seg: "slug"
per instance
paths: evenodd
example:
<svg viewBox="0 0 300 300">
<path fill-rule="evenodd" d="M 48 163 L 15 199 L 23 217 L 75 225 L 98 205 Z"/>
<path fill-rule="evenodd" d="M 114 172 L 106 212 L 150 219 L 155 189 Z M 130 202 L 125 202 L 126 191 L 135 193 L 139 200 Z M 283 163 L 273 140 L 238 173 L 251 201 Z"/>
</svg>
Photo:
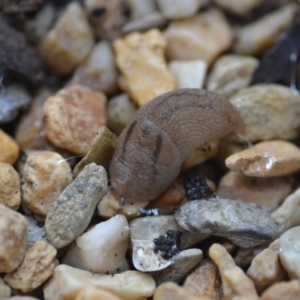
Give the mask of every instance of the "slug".
<svg viewBox="0 0 300 300">
<path fill-rule="evenodd" d="M 139 109 L 134 120 L 126 126 L 119 138 L 112 159 L 109 170 L 111 185 L 114 194 L 120 199 L 120 203 L 130 202 L 142 202 L 151 200 L 159 196 L 179 174 L 183 162 L 194 150 L 209 141 L 223 137 L 230 133 L 237 133 L 244 134 L 244 124 L 239 114 L 230 102 L 225 98 L 210 91 L 198 89 L 180 89 L 162 95 L 152 100 Z"/>
</svg>

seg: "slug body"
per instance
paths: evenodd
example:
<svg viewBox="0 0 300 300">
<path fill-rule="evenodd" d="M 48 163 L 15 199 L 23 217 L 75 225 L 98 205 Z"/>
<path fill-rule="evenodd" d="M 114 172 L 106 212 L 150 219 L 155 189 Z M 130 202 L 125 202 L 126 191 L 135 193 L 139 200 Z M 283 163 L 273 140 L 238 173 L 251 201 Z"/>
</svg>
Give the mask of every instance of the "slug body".
<svg viewBox="0 0 300 300">
<path fill-rule="evenodd" d="M 207 142 L 223 137 L 230 133 L 244 133 L 244 124 L 238 113 L 229 101 L 223 97 L 209 91 L 197 89 L 182 89 L 161 95 L 148 103 L 138 110 L 136 117 L 123 131 L 119 138 L 109 169 L 112 189 L 116 195 L 127 202 L 142 202 L 152 200 L 161 194 L 179 174 L 183 161 L 196 149 Z"/>
</svg>

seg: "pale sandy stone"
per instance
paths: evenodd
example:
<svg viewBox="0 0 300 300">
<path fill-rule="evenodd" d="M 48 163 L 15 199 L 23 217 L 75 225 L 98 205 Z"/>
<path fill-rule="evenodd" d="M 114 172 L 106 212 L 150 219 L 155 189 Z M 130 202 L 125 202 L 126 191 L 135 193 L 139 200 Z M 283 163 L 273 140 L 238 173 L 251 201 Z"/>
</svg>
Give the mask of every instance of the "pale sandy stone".
<svg viewBox="0 0 300 300">
<path fill-rule="evenodd" d="M 279 236 L 280 235 L 289 229 L 296 226 L 300 225 L 300 188 L 296 189 L 292 194 L 287 197 L 278 209 L 271 213 L 272 220 L 278 225 Z"/>
<path fill-rule="evenodd" d="M 152 13 L 157 11 L 155 0 L 126 0 L 126 2 L 128 5 L 130 9 L 131 17 L 131 19 L 135 20 L 136 19 L 140 19 L 144 18 L 148 15 Z"/>
<path fill-rule="evenodd" d="M 252 23 L 246 25 L 238 29 L 236 41 L 234 47 L 234 51 L 240 54 L 249 55 L 256 55 L 260 54 L 264 51 L 270 47 L 276 42 L 280 35 L 288 26 L 291 22 L 295 13 L 296 13 L 298 6 L 296 3 L 288 3 L 275 11 L 265 15 L 260 19 Z"/>
<path fill-rule="evenodd" d="M 0 280 L 0 300 L 6 300 L 10 297 L 11 293 L 11 288 L 6 284 L 5 283 L 1 277 Z"/>
<path fill-rule="evenodd" d="M 17 210 L 18 210 L 19 207 L 21 202 L 20 183 L 19 175 L 15 170 L 10 164 L 0 162 L 0 203 L 1 203 L 12 209 Z"/>
<path fill-rule="evenodd" d="M 33 151 L 28 155 L 21 173 L 22 206 L 25 211 L 37 215 L 41 218 L 45 218 L 50 208 L 56 199 L 73 179 L 70 166 L 67 161 L 65 161 L 61 155 L 57 153 L 48 151 Z"/>
<path fill-rule="evenodd" d="M 169 19 L 179 19 L 188 18 L 194 16 L 198 11 L 203 1 L 204 0 L 187 0 L 183 1 L 179 0 L 157 0 L 157 3 L 160 10 L 165 17 Z"/>
<path fill-rule="evenodd" d="M 39 240 L 34 243 L 34 245 L 26 250 L 24 259 L 19 267 L 13 272 L 6 275 L 4 279 L 11 287 L 15 289 L 20 290 L 25 293 L 29 292 L 34 290 L 47 280 L 52 274 L 56 263 L 55 259 L 57 251 L 53 246 L 44 241 Z"/>
<path fill-rule="evenodd" d="M 280 244 L 280 250 L 279 257 L 280 255 L 280 260 L 283 266 L 291 279 L 300 279 L 300 226 L 298 226 L 290 229 L 280 236 L 279 242 Z"/>
<path fill-rule="evenodd" d="M 83 63 L 78 66 L 74 72 L 73 76 L 68 84 L 70 85 L 75 84 L 80 84 L 88 87 L 94 90 L 101 91 L 108 95 L 115 93 L 118 89 L 117 78 L 118 80 L 118 72 L 114 60 L 114 54 L 110 45 L 107 41 L 99 41 L 93 48 L 87 59 Z"/>
<path fill-rule="evenodd" d="M 241 90 L 229 99 L 239 112 L 245 124 L 246 130 L 246 137 L 252 142 L 263 140 L 278 139 L 282 139 L 286 140 L 295 138 L 299 135 L 300 121 L 299 117 L 300 113 L 300 96 L 292 92 L 292 90 L 284 86 L 276 84 L 258 84 Z"/>
<path fill-rule="evenodd" d="M 274 211 L 292 191 L 294 180 L 290 177 L 258 178 L 252 177 L 248 177 L 240 173 L 230 171 L 221 178 L 217 191 L 217 195 L 222 198 L 233 199 L 239 200 L 240 199 L 250 202 L 255 203 L 261 206 L 268 211 Z"/>
<path fill-rule="evenodd" d="M 212 2 L 216 4 L 222 8 L 223 9 L 231 13 L 238 15 L 244 15 L 249 13 L 258 6 L 264 2 L 263 0 L 242 0 L 238 1 L 234 0 L 213 0 Z"/>
<path fill-rule="evenodd" d="M 114 150 L 117 142 L 117 137 L 105 126 L 101 126 L 97 132 L 89 148 L 89 151 L 75 167 L 73 173 L 75 178 L 81 170 L 87 165 L 93 162 L 106 168 L 108 168 Z"/>
<path fill-rule="evenodd" d="M 219 273 L 217 266 L 209 259 L 203 259 L 197 267 L 185 280 L 183 286 L 186 290 L 198 297 L 206 297 L 217 300 L 223 300 L 223 295 L 221 279 Z"/>
<path fill-rule="evenodd" d="M 223 96 L 228 97 L 232 96 L 236 92 L 245 87 L 249 86 L 253 74 L 259 63 L 258 59 L 250 56 L 244 56 L 232 54 L 228 54 L 220 57 L 213 65 L 213 69 L 210 74 L 208 78 L 207 85 L 207 89 Z"/>
<path fill-rule="evenodd" d="M 15 163 L 19 155 L 19 147 L 12 137 L 11 137 L 2 130 L 0 128 L 0 162 L 6 163 L 12 165 Z"/>
<path fill-rule="evenodd" d="M 232 39 L 233 35 L 231 29 L 222 13 L 219 11 L 214 9 L 199 14 L 189 19 L 183 20 L 172 21 L 169 26 L 163 33 L 167 43 L 166 54 L 168 60 L 186 60 L 199 59 L 207 62 L 208 66 L 223 52 L 231 47 Z"/>
<path fill-rule="evenodd" d="M 102 197 L 97 207 L 97 211 L 100 216 L 104 218 L 109 218 L 115 215 L 116 214 L 121 214 L 123 215 L 129 220 L 136 218 L 139 214 L 141 208 L 145 208 L 148 204 L 150 202 L 132 203 L 126 203 L 123 205 L 121 205 L 119 199 L 116 198 L 113 193 L 109 190 L 108 190 L 106 194 Z"/>
<path fill-rule="evenodd" d="M 254 300 L 258 300 L 259 298 L 256 292 L 254 284 L 246 275 L 243 270 L 236 266 L 233 259 L 223 246 L 219 244 L 213 244 L 209 250 L 209 256 L 215 263 L 218 266 L 222 281 L 224 297 L 224 299 L 238 300 L 241 299 Z"/>
<path fill-rule="evenodd" d="M 166 42 L 160 31 L 156 29 L 153 29 L 143 34 L 136 32 L 128 35 L 121 39 L 116 40 L 113 45 L 113 47 L 116 53 L 116 62 L 122 73 L 121 85 L 124 90 L 127 91 L 132 98 L 137 103 L 138 107 L 143 105 L 154 98 L 160 95 L 173 90 L 176 88 L 176 83 L 174 78 L 167 66 L 164 56 L 164 51 L 166 46 Z"/>
<path fill-rule="evenodd" d="M 94 43 L 93 35 L 84 12 L 79 3 L 73 2 L 68 5 L 63 14 L 58 20 L 52 29 L 45 35 L 41 41 L 39 49 L 40 54 L 49 66 L 56 72 L 61 75 L 68 75 L 72 72 L 76 65 L 80 64 L 87 56 L 91 49 Z M 65 43 L 67 39 L 68 43 Z"/>
<path fill-rule="evenodd" d="M 83 288 L 79 291 L 74 299 L 75 300 L 121 300 L 123 299 L 119 297 L 110 292 L 103 289 L 96 288 L 92 287 L 85 287 L 87 288 Z"/>
<path fill-rule="evenodd" d="M 288 300 L 296 300 L 300 299 L 300 284 L 299 280 L 291 280 L 293 281 L 285 282 L 280 282 L 273 285 L 264 292 L 261 296 L 260 300 L 283 300 L 281 299 Z"/>
<path fill-rule="evenodd" d="M 1 204 L 0 205 L 0 262 L 1 260 L 0 269 L 0 273 L 7 273 L 11 272 L 16 269 L 23 259 L 25 252 L 26 248 L 27 234 L 27 229 L 28 225 L 26 220 L 24 216 Z"/>
<path fill-rule="evenodd" d="M 258 293 L 260 294 L 274 283 L 288 279 L 287 275 L 284 269 L 281 264 L 279 257 L 280 248 L 279 239 L 277 239 L 271 243 L 269 247 L 261 252 L 253 259 L 249 268 L 246 273 L 250 279 L 254 282 L 255 287 Z"/>
<path fill-rule="evenodd" d="M 206 74 L 207 65 L 205 61 L 201 60 L 188 60 L 184 61 L 180 60 L 174 60 L 169 63 L 169 67 L 171 71 L 175 77 L 177 81 L 177 85 L 179 89 L 186 88 L 202 88 Z"/>
<path fill-rule="evenodd" d="M 124 262 L 129 243 L 129 230 L 128 223 L 125 217 L 121 215 L 117 215 L 104 222 L 102 222 L 96 225 L 77 238 L 63 258 L 62 263 L 66 264 L 79 269 L 86 270 L 96 273 L 103 274 L 110 274 L 117 273 Z"/>
<path fill-rule="evenodd" d="M 155 288 L 155 282 L 151 276 L 137 271 L 127 271 L 120 274 L 110 275 L 101 275 L 81 270 L 62 264 L 56 267 L 53 275 L 44 288 L 44 296 L 45 300 L 57 300 L 72 299 L 83 287 L 93 287 L 107 290 L 124 300 L 136 300 L 145 299 L 153 295 Z"/>
<path fill-rule="evenodd" d="M 77 154 L 86 154 L 88 151 L 91 143 L 99 127 L 105 125 L 106 121 L 106 113 L 105 109 L 106 103 L 106 96 L 100 92 L 95 92 L 86 87 L 75 85 L 68 88 L 60 90 L 55 94 L 47 99 L 43 107 L 43 117 L 44 126 L 47 136 L 52 143 L 58 147 L 65 149 Z"/>
</svg>

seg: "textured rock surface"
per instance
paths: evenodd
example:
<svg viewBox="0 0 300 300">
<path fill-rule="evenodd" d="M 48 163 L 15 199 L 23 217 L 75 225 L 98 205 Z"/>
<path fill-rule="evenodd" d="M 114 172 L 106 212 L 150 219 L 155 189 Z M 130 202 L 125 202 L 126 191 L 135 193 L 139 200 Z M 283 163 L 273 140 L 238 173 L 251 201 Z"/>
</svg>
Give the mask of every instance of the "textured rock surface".
<svg viewBox="0 0 300 300">
<path fill-rule="evenodd" d="M 27 238 L 27 248 L 31 247 L 37 240 L 40 240 L 47 241 L 44 228 L 43 223 L 40 223 L 32 217 L 27 215 L 25 215 L 25 217 L 28 223 Z"/>
<path fill-rule="evenodd" d="M 7 163 L 13 165 L 16 161 L 19 155 L 19 148 L 17 144 L 10 136 L 0 129 L 0 162 Z"/>
<path fill-rule="evenodd" d="M 260 300 L 280 300 L 284 299 L 285 300 L 298 300 L 300 297 L 300 285 L 299 280 L 291 280 L 293 281 L 285 282 L 280 282 L 273 285 L 262 294 Z"/>
<path fill-rule="evenodd" d="M 259 245 L 267 241 L 272 241 L 277 235 L 277 226 L 272 220 L 268 212 L 264 210 L 259 206 L 248 202 L 233 200 L 212 198 L 207 200 L 199 200 L 191 201 L 183 205 L 175 214 L 175 219 L 181 227 L 192 232 L 197 232 L 203 234 L 208 234 L 225 237 L 235 244 L 241 247 L 251 247 Z"/>
<path fill-rule="evenodd" d="M 24 259 L 18 268 L 13 272 L 5 276 L 4 279 L 11 287 L 15 289 L 20 290 L 25 293 L 34 290 L 47 280 L 52 274 L 55 267 L 57 263 L 55 258 L 56 256 L 56 249 L 45 241 L 39 241 L 41 240 L 35 242 L 33 246 L 27 249 Z"/>
<path fill-rule="evenodd" d="M 6 300 L 10 297 L 11 293 L 11 288 L 6 284 L 5 283 L 1 277 L 0 280 L 0 300 Z"/>
<path fill-rule="evenodd" d="M 106 191 L 107 185 L 107 175 L 103 167 L 93 163 L 86 166 L 80 173 L 72 183 L 70 183 L 60 196 L 56 200 L 50 209 L 45 222 L 45 230 L 47 238 L 51 244 L 57 248 L 61 248 L 69 244 L 85 231 L 91 219 L 96 206 L 99 201 Z"/>
</svg>

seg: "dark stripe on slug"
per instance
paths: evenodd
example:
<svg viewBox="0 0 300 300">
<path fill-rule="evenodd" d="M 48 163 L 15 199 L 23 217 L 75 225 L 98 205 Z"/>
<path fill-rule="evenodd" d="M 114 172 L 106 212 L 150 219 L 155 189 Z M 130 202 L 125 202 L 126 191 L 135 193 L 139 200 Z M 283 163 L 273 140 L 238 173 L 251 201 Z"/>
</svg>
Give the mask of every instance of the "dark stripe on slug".
<svg viewBox="0 0 300 300">
<path fill-rule="evenodd" d="M 122 146 L 122 156 L 126 151 L 126 145 L 133 131 L 133 130 L 137 123 L 136 119 L 135 121 L 133 121 L 128 129 L 127 133 L 126 134 L 124 142 Z"/>
</svg>

